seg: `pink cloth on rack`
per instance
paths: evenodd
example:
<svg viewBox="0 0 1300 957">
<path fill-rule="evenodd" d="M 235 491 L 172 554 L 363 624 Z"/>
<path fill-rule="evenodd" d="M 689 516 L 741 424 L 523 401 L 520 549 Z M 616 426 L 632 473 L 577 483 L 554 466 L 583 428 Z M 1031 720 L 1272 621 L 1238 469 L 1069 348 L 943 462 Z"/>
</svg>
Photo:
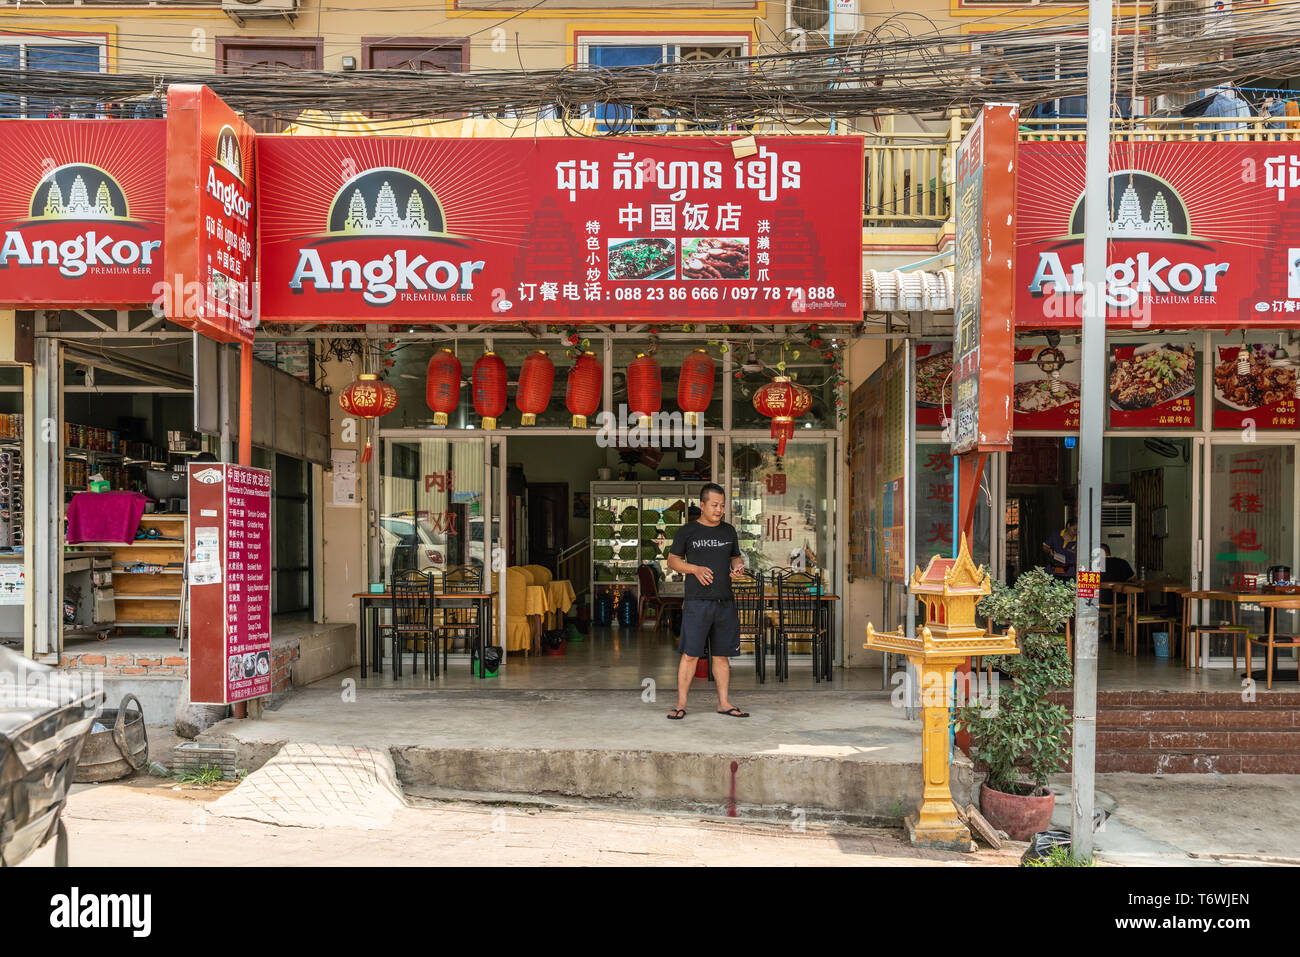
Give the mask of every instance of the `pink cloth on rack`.
<svg viewBox="0 0 1300 957">
<path fill-rule="evenodd" d="M 74 495 L 67 509 L 68 530 L 66 540 L 69 545 L 90 542 L 133 542 L 147 499 L 143 494 L 131 491 L 111 491 L 107 492 L 79 492 Z"/>
</svg>

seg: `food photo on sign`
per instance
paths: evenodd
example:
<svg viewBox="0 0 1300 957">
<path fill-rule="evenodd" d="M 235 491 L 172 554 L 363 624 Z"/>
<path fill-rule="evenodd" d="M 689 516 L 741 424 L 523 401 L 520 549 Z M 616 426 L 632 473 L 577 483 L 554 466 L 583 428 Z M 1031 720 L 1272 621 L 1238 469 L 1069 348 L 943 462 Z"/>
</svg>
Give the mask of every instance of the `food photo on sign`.
<svg viewBox="0 0 1300 957">
<path fill-rule="evenodd" d="M 915 378 L 916 402 L 916 423 L 918 427 L 941 428 L 945 418 L 950 417 L 952 408 L 952 342 L 918 343 L 916 347 Z"/>
<path fill-rule="evenodd" d="M 1079 423 L 1080 371 L 1078 346 L 1059 345 L 1059 336 L 1051 335 L 1047 345 L 1026 347 L 1022 342 L 1016 347 L 1014 366 L 1014 409 L 1016 430 L 1035 430 L 1077 428 Z"/>
<path fill-rule="evenodd" d="M 1111 347 L 1108 389 L 1111 427 L 1173 426 L 1190 428 L 1195 426 L 1196 359 L 1192 344 L 1161 342 Z"/>
<path fill-rule="evenodd" d="M 1243 343 L 1215 346 L 1213 424 L 1214 428 L 1242 428 L 1249 421 L 1256 429 L 1295 429 L 1298 423 L 1297 408 L 1297 391 L 1300 387 L 1300 378 L 1297 373 L 1300 362 L 1293 354 L 1297 348 L 1265 343 Z"/>
</svg>

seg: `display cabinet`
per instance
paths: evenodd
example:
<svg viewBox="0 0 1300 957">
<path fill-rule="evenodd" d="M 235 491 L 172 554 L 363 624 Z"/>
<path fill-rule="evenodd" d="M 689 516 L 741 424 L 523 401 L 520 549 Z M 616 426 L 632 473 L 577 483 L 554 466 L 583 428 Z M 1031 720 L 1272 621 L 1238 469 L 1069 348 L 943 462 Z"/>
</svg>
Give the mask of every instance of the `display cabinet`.
<svg viewBox="0 0 1300 957">
<path fill-rule="evenodd" d="M 687 519 L 687 510 L 695 501 L 686 482 L 597 482 L 591 484 L 591 525 L 590 540 L 592 596 L 594 602 L 599 590 L 615 589 L 639 599 L 638 567 L 644 563 L 657 569 L 661 595 L 682 595 L 684 588 L 684 577 L 667 569 L 667 556 L 675 532 Z"/>
</svg>

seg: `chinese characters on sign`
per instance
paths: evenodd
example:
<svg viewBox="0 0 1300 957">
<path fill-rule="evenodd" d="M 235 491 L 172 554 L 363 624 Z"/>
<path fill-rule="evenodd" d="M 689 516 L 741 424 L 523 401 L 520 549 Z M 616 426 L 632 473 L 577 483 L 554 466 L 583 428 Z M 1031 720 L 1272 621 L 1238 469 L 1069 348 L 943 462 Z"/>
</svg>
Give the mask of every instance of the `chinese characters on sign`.
<svg viewBox="0 0 1300 957">
<path fill-rule="evenodd" d="M 270 536 L 271 472 L 262 469 L 218 463 L 189 465 L 189 517 L 191 702 L 226 704 L 271 693 L 272 680 L 270 633 Z"/>
<path fill-rule="evenodd" d="M 1256 430 L 1295 430 L 1300 422 L 1297 412 L 1297 366 L 1270 344 L 1255 344 L 1246 347 L 1246 356 L 1241 356 L 1241 346 L 1235 345 L 1215 348 L 1213 424 L 1214 429 L 1241 429 L 1249 423 Z M 1240 373 L 1243 358 L 1246 370 L 1245 376 Z"/>
<path fill-rule="evenodd" d="M 861 317 L 861 216 L 849 198 L 862 195 L 862 140 L 855 137 L 758 138 L 756 155 L 736 160 L 727 141 L 701 138 L 645 138 L 630 142 L 568 138 L 437 141 L 336 137 L 259 140 L 261 318 L 268 321 L 496 320 L 501 321 L 659 316 L 807 321 Z M 305 163 L 340 175 L 302 176 Z M 494 203 L 481 201 L 489 169 Z"/>
<path fill-rule="evenodd" d="M 1014 333 L 1012 322 L 1014 213 L 1012 202 L 1015 193 L 1018 110 L 1014 105 L 984 104 L 958 149 L 956 174 L 954 343 L 953 348 L 953 426 L 952 449 L 955 453 L 1005 451 L 1011 447 L 1011 373 Z"/>
</svg>

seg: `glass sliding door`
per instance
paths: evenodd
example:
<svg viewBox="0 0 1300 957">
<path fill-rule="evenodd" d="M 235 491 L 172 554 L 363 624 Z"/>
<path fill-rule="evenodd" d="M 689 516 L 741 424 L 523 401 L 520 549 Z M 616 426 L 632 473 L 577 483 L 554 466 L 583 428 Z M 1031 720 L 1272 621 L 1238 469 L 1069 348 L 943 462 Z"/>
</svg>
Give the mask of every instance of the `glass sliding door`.
<svg viewBox="0 0 1300 957">
<path fill-rule="evenodd" d="M 784 457 L 777 458 L 775 443 L 770 439 L 755 440 L 733 439 L 730 443 L 730 509 L 748 569 L 762 571 L 801 565 L 809 571 L 820 571 L 829 588 L 834 588 L 834 518 L 826 439 L 796 440 L 789 440 Z"/>
<path fill-rule="evenodd" d="M 483 439 L 476 437 L 456 438 L 398 435 L 383 436 L 379 462 L 381 512 L 379 522 L 380 572 L 385 581 L 397 570 L 443 571 L 460 565 L 485 569 L 486 460 Z"/>
</svg>

